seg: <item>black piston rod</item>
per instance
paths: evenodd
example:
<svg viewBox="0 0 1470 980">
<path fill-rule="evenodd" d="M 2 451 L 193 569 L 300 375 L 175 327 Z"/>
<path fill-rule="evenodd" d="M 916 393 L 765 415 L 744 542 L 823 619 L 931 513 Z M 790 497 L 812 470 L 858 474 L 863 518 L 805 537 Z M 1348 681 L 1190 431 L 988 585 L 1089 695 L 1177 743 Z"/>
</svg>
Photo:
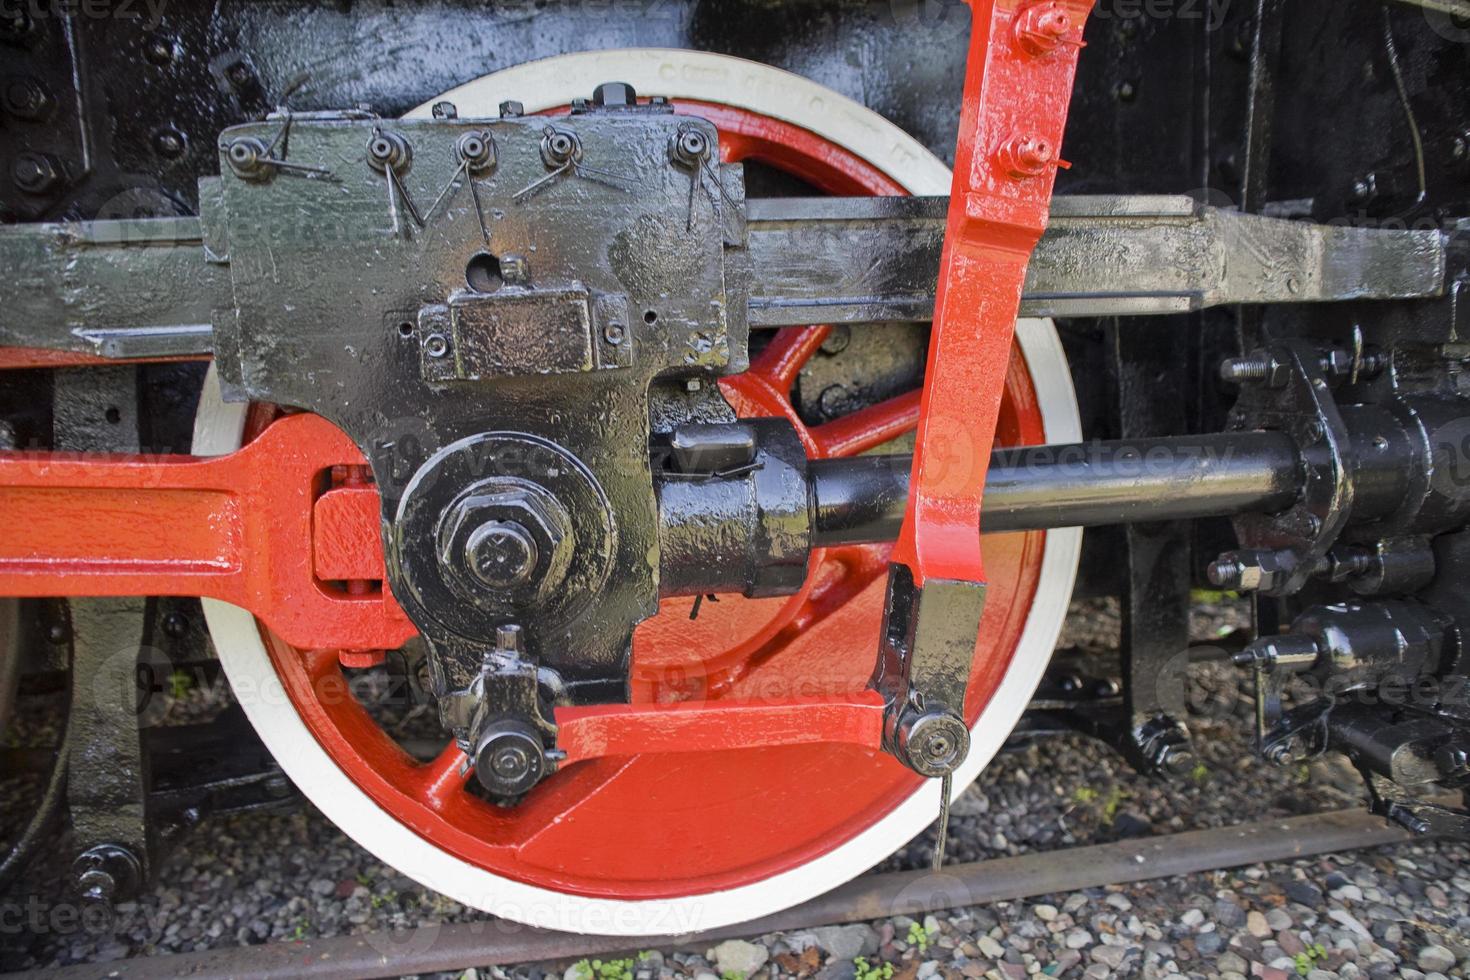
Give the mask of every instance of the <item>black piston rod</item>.
<svg viewBox="0 0 1470 980">
<path fill-rule="evenodd" d="M 1291 439 L 1279 432 L 1252 432 L 1000 449 L 992 453 L 983 503 L 982 532 L 991 533 L 1220 516 L 1256 511 L 1273 512 L 1289 506 L 1299 493 L 1299 459 Z M 815 501 L 814 547 L 889 541 L 896 539 L 908 500 L 911 456 L 863 456 L 811 462 L 811 477 Z"/>
</svg>

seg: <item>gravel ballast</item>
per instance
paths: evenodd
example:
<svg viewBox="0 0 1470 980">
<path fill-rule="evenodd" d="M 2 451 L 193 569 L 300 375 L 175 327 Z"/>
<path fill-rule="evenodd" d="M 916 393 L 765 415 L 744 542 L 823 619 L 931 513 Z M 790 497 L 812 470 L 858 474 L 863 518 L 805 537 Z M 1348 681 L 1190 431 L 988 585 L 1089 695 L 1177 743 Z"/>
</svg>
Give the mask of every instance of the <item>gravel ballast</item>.
<svg viewBox="0 0 1470 980">
<path fill-rule="evenodd" d="M 1301 977 L 1438 978 L 1470 975 L 1470 875 L 1464 843 L 1419 843 L 938 912 L 918 921 L 901 916 L 868 923 L 750 937 L 700 951 L 651 951 L 639 960 L 550 964 L 468 972 L 470 977 L 551 975 L 572 980 L 750 980 L 794 976 L 838 980 L 914 980 L 995 977 Z M 21 892 L 0 898 L 0 965 L 7 969 L 38 967 L 471 920 L 484 917 L 415 884 L 363 851 L 309 806 L 287 813 L 262 813 L 207 820 L 184 839 L 163 868 L 157 884 L 106 921 L 81 915 L 63 892 L 65 843 L 29 872 Z M 953 807 L 947 860 L 960 862 L 1340 808 L 1361 802 L 1361 785 L 1349 767 L 1331 759 L 1280 769 L 1259 764 L 1250 753 L 1250 726 L 1234 696 L 1239 674 L 1221 667 L 1213 679 L 1222 696 L 1191 724 L 1199 764 L 1191 774 L 1166 782 L 1140 778 L 1111 750 L 1079 735 L 1049 737 L 1002 754 Z M 1100 650 L 1116 642 L 1116 607 L 1108 602 L 1077 603 L 1062 644 Z M 1211 639 L 1242 623 L 1239 606 L 1200 606 L 1192 623 L 1195 639 Z M 932 855 L 932 830 L 879 865 L 885 870 L 922 868 Z M 0 826 L 14 827 L 37 780 L 5 782 Z"/>
</svg>

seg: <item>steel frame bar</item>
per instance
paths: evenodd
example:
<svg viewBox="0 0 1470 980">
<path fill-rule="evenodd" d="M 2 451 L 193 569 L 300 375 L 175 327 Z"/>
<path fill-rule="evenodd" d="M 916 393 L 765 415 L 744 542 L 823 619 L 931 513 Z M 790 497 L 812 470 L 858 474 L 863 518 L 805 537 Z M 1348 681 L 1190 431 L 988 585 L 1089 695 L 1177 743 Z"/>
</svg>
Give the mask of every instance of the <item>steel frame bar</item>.
<svg viewBox="0 0 1470 980">
<path fill-rule="evenodd" d="M 1020 313 L 1035 316 L 1094 316 L 1167 314 L 1231 304 L 1291 303 L 1426 297 L 1444 290 L 1445 240 L 1437 231 L 1332 227 L 1201 206 L 1188 196 L 1101 196 L 1053 197 L 1048 222 L 1027 269 Z M 0 368 L 208 357 L 213 348 L 212 307 L 229 304 L 227 279 L 211 260 L 197 218 L 9 226 L 0 229 L 0 265 L 22 273 L 0 288 Z M 747 202 L 750 261 L 756 271 L 748 303 L 749 323 L 756 328 L 827 323 L 866 323 L 932 319 L 949 199 L 940 197 L 760 198 Z"/>
<path fill-rule="evenodd" d="M 1202 205 L 1183 195 L 1120 195 L 1053 197 L 1047 227 L 1028 264 L 1020 311 L 1031 316 L 1163 315 L 1233 304 L 1303 303 L 1433 296 L 1443 292 L 1445 276 L 1445 243 L 1440 232 L 1352 228 L 1264 217 Z M 932 319 L 947 200 L 943 198 L 754 199 L 748 203 L 751 261 L 759 272 L 748 304 L 751 327 L 772 327 L 813 322 L 850 323 Z"/>
</svg>

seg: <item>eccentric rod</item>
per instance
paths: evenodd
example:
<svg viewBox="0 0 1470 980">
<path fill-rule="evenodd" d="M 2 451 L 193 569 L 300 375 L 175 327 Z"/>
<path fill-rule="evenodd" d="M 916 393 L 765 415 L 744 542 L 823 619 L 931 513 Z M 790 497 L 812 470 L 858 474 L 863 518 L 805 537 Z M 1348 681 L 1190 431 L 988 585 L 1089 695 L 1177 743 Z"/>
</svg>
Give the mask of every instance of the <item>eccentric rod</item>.
<svg viewBox="0 0 1470 980">
<path fill-rule="evenodd" d="M 1290 505 L 1298 493 L 1299 458 L 1291 440 L 1280 432 L 1253 432 L 1001 449 L 992 454 L 987 478 L 982 523 L 984 533 L 1234 515 L 1249 511 L 1275 511 Z M 815 504 L 814 546 L 826 546 L 891 541 L 897 536 L 907 505 L 911 456 L 893 455 L 812 461 L 811 475 Z"/>
</svg>

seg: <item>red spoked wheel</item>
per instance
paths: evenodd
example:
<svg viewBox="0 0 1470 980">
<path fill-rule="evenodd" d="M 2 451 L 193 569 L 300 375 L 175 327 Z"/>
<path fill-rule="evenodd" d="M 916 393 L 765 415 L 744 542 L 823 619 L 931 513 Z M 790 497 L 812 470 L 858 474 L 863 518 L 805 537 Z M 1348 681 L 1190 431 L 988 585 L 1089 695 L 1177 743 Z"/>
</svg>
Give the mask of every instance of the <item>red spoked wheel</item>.
<svg viewBox="0 0 1470 980">
<path fill-rule="evenodd" d="M 929 823 L 937 809 L 937 783 L 924 783 L 882 753 L 837 743 L 603 757 L 565 766 L 514 808 L 498 808 L 466 791 L 453 745 L 427 765 L 410 758 L 347 693 L 336 651 L 292 648 L 237 607 L 207 601 L 206 610 L 222 662 L 256 728 L 296 783 L 343 830 L 399 870 L 464 903 L 525 923 L 586 932 L 641 934 L 686 932 L 757 917 L 818 894 L 881 860 Z M 532 112 L 556 107 L 612 78 L 676 99 L 679 111 L 704 115 L 719 127 L 725 161 L 757 160 L 786 170 L 833 194 L 947 193 L 948 171 L 897 127 L 827 89 L 772 68 L 698 52 L 628 51 L 565 56 L 488 76 L 445 95 L 465 116 L 492 115 L 502 99 L 519 99 Z M 698 699 L 817 698 L 863 691 L 876 655 L 888 546 L 857 546 L 817 551 L 804 589 L 793 597 L 753 600 L 727 595 L 693 610 L 693 599 L 670 600 L 635 634 L 632 698 L 649 704 Z M 1065 531 L 987 537 L 984 545 L 989 593 L 965 712 L 974 729 L 972 756 L 955 783 L 960 789 L 983 767 L 1011 729 L 1046 664 L 1070 594 L 1079 534 Z M 754 359 L 750 371 L 721 384 L 738 414 L 789 417 L 815 457 L 851 455 L 879 446 L 914 427 L 917 392 L 821 425 L 804 426 L 791 402 L 791 386 L 830 328 L 783 329 Z M 1076 439 L 1076 412 L 1064 359 L 1048 324 L 1034 320 L 1017 332 L 997 439 L 1009 445 Z M 224 405 L 211 385 L 202 402 L 195 451 L 230 452 L 246 432 L 241 411 Z"/>
</svg>

